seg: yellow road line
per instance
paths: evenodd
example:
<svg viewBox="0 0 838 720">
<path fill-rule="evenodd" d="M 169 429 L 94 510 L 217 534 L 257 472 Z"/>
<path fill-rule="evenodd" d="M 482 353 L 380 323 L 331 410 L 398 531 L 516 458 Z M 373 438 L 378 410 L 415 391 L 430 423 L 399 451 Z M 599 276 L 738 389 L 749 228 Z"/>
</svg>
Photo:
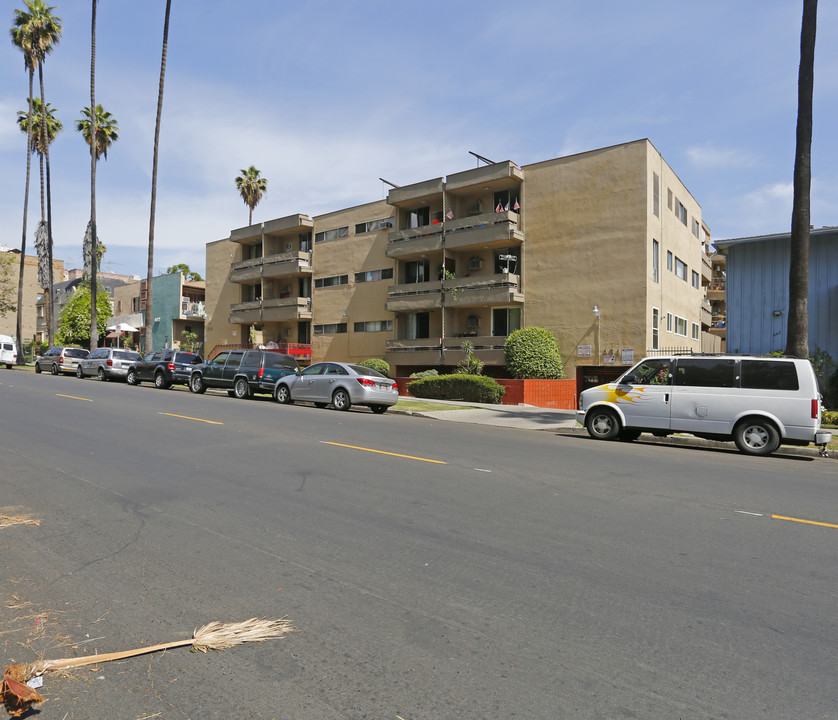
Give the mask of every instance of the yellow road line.
<svg viewBox="0 0 838 720">
<path fill-rule="evenodd" d="M 446 464 L 448 462 L 431 459 L 400 454 L 373 449 L 326 441 L 320 441 L 326 444 L 353 449 L 355 449 L 380 454 L 416 460 L 438 464 Z"/>
<path fill-rule="evenodd" d="M 788 517 L 777 515 L 771 515 L 771 519 L 777 519 L 808 524 L 825 527 L 838 528 L 838 524 L 833 524 L 814 521 L 796 518 Z"/>
<path fill-rule="evenodd" d="M 67 395 L 61 394 L 56 394 L 56 396 L 61 397 L 80 400 L 89 402 L 93 401 L 90 399 Z"/>
<path fill-rule="evenodd" d="M 209 420 L 180 415 L 169 413 L 162 412 L 158 414 L 179 418 L 192 420 L 212 424 L 223 425 L 224 423 L 216 421 Z"/>
</svg>

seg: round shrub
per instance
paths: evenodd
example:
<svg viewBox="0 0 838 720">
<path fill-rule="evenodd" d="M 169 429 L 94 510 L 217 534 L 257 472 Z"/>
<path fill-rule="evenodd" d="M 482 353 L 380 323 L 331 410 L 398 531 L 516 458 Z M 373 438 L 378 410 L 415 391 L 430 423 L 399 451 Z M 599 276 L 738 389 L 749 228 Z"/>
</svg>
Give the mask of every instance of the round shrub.
<svg viewBox="0 0 838 720">
<path fill-rule="evenodd" d="M 440 375 L 436 369 L 429 369 L 424 371 L 412 373 L 410 376 L 412 378 L 417 378 L 434 377 Z"/>
<path fill-rule="evenodd" d="M 504 345 L 505 364 L 508 371 L 514 378 L 523 379 L 529 378 L 538 379 L 560 379 L 565 377 L 561 356 L 555 337 L 551 332 L 544 328 L 538 327 L 526 327 L 515 331 L 509 336 Z"/>
<path fill-rule="evenodd" d="M 375 370 L 382 374 L 386 377 L 390 378 L 390 366 L 385 360 L 376 358 L 370 358 L 357 363 L 358 365 Z"/>
<path fill-rule="evenodd" d="M 407 384 L 408 391 L 415 397 L 422 398 L 442 399 L 499 404 L 506 389 L 500 385 L 492 377 L 473 375 L 455 374 L 429 377 L 412 381 Z"/>
</svg>

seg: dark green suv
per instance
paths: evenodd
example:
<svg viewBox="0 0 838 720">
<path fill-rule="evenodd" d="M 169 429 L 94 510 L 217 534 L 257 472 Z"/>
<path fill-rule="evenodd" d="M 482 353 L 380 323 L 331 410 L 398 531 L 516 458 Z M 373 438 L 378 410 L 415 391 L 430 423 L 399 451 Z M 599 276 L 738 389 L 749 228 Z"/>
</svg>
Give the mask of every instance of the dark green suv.
<svg viewBox="0 0 838 720">
<path fill-rule="evenodd" d="M 278 379 L 288 375 L 295 375 L 300 369 L 295 357 L 270 350 L 227 350 L 218 354 L 211 361 L 193 366 L 189 384 L 190 390 L 195 393 L 203 393 L 208 388 L 218 388 L 227 389 L 229 394 L 238 398 L 246 398 L 258 393 L 272 394 Z"/>
</svg>

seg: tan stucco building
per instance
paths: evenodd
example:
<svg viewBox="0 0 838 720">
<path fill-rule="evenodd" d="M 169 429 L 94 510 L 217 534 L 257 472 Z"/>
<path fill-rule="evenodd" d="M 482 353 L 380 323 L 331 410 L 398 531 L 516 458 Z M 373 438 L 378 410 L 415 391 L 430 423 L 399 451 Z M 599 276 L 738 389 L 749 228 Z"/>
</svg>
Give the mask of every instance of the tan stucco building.
<svg viewBox="0 0 838 720">
<path fill-rule="evenodd" d="M 653 145 L 646 139 L 524 166 L 504 161 L 390 190 L 386 199 L 313 217 L 299 214 L 231 231 L 229 238 L 207 244 L 207 295 L 206 354 L 211 357 L 215 346 L 272 343 L 311 360 L 385 358 L 399 375 L 431 367 L 452 369 L 463 357 L 462 343 L 471 341 L 488 374 L 503 375 L 503 344 L 511 331 L 527 325 L 544 326 L 556 335 L 568 375 L 577 367 L 606 367 L 627 364 L 651 352 L 715 350 L 705 289 L 710 281 L 710 234 L 699 205 Z"/>
<path fill-rule="evenodd" d="M 43 313 L 44 309 L 42 299 L 43 289 L 38 283 L 37 277 L 38 271 L 38 256 L 25 255 L 24 260 L 24 272 L 22 314 L 22 339 L 25 344 L 34 340 L 41 342 L 46 340 L 46 327 Z M 11 257 L 12 261 L 10 268 L 14 302 L 17 303 L 17 295 L 20 267 L 20 252 L 6 249 L 0 249 L 4 256 Z M 0 316 L 0 334 L 16 337 L 17 312 L 10 312 Z M 64 264 L 62 260 L 53 259 L 53 277 L 62 278 L 64 274 Z"/>
</svg>

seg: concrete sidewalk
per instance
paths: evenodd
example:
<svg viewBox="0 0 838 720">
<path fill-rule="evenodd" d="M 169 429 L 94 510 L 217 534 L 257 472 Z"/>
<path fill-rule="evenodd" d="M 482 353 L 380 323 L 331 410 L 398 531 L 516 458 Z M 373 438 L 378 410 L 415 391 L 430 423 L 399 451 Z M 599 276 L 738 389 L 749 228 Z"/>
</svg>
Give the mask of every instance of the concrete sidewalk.
<svg viewBox="0 0 838 720">
<path fill-rule="evenodd" d="M 402 400 L 456 406 L 461 409 L 434 411 L 392 410 L 388 411 L 442 420 L 511 428 L 551 431 L 562 434 L 581 434 L 587 438 L 588 434 L 585 428 L 577 424 L 575 410 L 541 408 L 527 405 L 498 405 L 455 401 L 422 399 L 406 397 Z M 642 435 L 637 442 L 699 447 L 709 447 L 731 450 L 736 450 L 733 442 L 723 442 L 699 438 L 689 435 L 679 434 L 666 437 L 656 437 L 648 433 Z M 807 447 L 783 446 L 775 454 L 796 455 L 819 457 L 819 448 L 811 445 Z M 838 459 L 838 452 L 829 449 L 827 458 Z"/>
</svg>

